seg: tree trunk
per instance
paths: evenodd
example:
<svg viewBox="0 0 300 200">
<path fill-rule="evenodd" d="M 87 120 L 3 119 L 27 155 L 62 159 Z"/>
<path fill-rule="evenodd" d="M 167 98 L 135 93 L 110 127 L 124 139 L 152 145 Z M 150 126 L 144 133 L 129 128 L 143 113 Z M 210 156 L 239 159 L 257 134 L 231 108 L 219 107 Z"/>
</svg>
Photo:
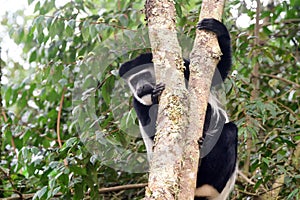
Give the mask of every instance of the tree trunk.
<svg viewBox="0 0 300 200">
<path fill-rule="evenodd" d="M 166 84 L 166 88 L 161 96 L 157 122 L 158 120 L 153 157 L 150 165 L 149 184 L 146 190 L 146 199 L 163 199 L 172 200 L 177 194 L 179 190 L 179 175 L 182 159 L 184 135 L 188 123 L 187 118 L 188 109 L 186 105 L 188 105 L 187 98 L 187 91 L 185 87 L 183 72 L 184 67 L 179 44 L 177 37 L 175 18 L 176 18 L 176 12 L 174 2 L 166 0 L 148 0 L 146 3 L 146 14 L 148 22 L 149 34 L 153 55 L 153 59 L 157 81 L 157 83 L 162 82 Z"/>
<path fill-rule="evenodd" d="M 194 193 L 194 189 L 196 185 L 196 178 L 191 179 L 190 177 L 197 177 L 197 172 L 199 163 L 200 152 L 198 142 L 202 136 L 205 117 L 207 105 L 213 74 L 222 54 L 215 34 L 202 30 L 197 30 L 193 48 L 190 57 L 191 61 L 190 66 L 189 95 L 189 123 L 187 135 L 187 140 L 185 149 L 183 167 L 181 171 L 182 177 L 180 177 L 181 183 L 180 187 L 182 191 L 179 196 L 179 199 L 184 199 L 187 192 L 189 194 Z M 225 0 L 213 1 L 203 0 L 199 20 L 200 21 L 205 18 L 214 18 L 221 21 Z"/>
</svg>

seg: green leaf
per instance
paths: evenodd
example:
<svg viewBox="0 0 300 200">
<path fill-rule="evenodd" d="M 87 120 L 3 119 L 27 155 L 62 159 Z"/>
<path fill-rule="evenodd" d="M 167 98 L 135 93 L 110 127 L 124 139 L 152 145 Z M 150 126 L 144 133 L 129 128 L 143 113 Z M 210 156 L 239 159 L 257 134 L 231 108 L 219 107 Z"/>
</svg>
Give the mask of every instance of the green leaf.
<svg viewBox="0 0 300 200">
<path fill-rule="evenodd" d="M 66 33 L 68 37 L 72 37 L 74 32 L 74 29 L 69 26 L 67 26 L 66 29 Z"/>
<path fill-rule="evenodd" d="M 119 20 L 122 26 L 128 26 L 128 21 L 129 23 L 127 15 L 121 15 L 119 18 Z"/>
<path fill-rule="evenodd" d="M 78 175 L 86 175 L 87 173 L 86 169 L 79 166 L 74 165 L 70 165 L 69 167 L 71 171 Z"/>
<path fill-rule="evenodd" d="M 89 28 L 90 24 L 88 20 L 87 20 L 83 22 L 81 30 L 82 36 L 85 41 L 89 40 L 90 36 L 90 33 Z"/>
<path fill-rule="evenodd" d="M 35 1 L 33 0 L 28 0 L 28 5 L 29 5 L 33 2 Z"/>
<path fill-rule="evenodd" d="M 51 195 L 53 196 L 59 192 L 61 188 L 59 185 L 58 187 L 54 188 Z"/>
<path fill-rule="evenodd" d="M 111 77 L 107 78 L 101 89 L 102 93 L 102 97 L 103 97 L 105 102 L 108 104 L 110 103 L 110 97 L 111 91 L 114 86 L 114 80 L 113 76 L 109 76 Z"/>
<path fill-rule="evenodd" d="M 37 57 L 37 53 L 35 49 L 30 55 L 29 60 L 30 63 L 36 61 Z"/>
<path fill-rule="evenodd" d="M 46 193 L 48 189 L 47 186 L 44 186 L 44 187 L 37 191 L 34 196 L 33 199 L 33 200 L 37 199 L 41 199 Z"/>
<path fill-rule="evenodd" d="M 12 87 L 8 87 L 6 91 L 5 90 L 5 94 L 4 98 L 6 102 L 6 103 L 7 108 L 10 103 L 10 100 L 12 95 L 13 89 L 12 91 Z"/>
<path fill-rule="evenodd" d="M 38 1 L 35 6 L 34 11 L 35 12 L 39 11 L 40 9 L 40 1 Z M 31 0 L 33 1 L 35 0 Z"/>
<path fill-rule="evenodd" d="M 61 151 L 63 151 L 68 148 L 72 148 L 73 146 L 77 144 L 78 140 L 76 137 L 71 137 L 73 138 L 70 138 L 64 143 L 62 149 L 61 147 Z"/>
<path fill-rule="evenodd" d="M 10 130 L 6 130 L 4 133 L 5 138 L 8 142 L 9 144 L 11 142 L 12 138 L 12 131 Z M 7 127 L 8 129 L 8 126 Z"/>
<path fill-rule="evenodd" d="M 294 190 L 287 196 L 287 200 L 289 200 L 292 199 L 290 200 L 294 199 L 296 198 L 294 197 L 299 198 L 299 189 L 298 188 Z"/>
<path fill-rule="evenodd" d="M 47 100 L 51 102 L 53 102 L 58 101 L 59 97 L 60 97 L 58 93 L 53 89 L 51 89 L 48 93 Z"/>
<path fill-rule="evenodd" d="M 176 2 L 175 4 L 176 12 L 179 18 L 180 17 L 182 16 L 182 10 L 180 4 L 179 4 Z"/>
<path fill-rule="evenodd" d="M 262 158 L 262 160 L 265 164 L 270 165 L 270 163 L 269 159 L 265 158 Z"/>
<path fill-rule="evenodd" d="M 43 32 L 39 32 L 38 37 L 39 38 L 37 38 L 39 43 L 43 43 L 44 41 L 44 37 L 45 39 Z"/>
<path fill-rule="evenodd" d="M 21 98 L 19 98 L 17 102 L 17 107 L 18 105 L 19 109 L 22 109 L 26 107 L 27 105 L 28 100 L 27 97 L 27 91 L 25 90 L 21 96 Z"/>
<path fill-rule="evenodd" d="M 74 188 L 75 188 L 74 192 L 75 190 L 74 200 L 79 200 L 84 199 L 84 191 L 83 193 L 84 189 L 84 184 L 82 183 L 78 184 L 75 184 Z"/>
<path fill-rule="evenodd" d="M 97 28 L 96 28 L 94 24 L 93 24 L 89 26 L 89 33 L 91 38 L 95 38 L 98 34 Z"/>
</svg>

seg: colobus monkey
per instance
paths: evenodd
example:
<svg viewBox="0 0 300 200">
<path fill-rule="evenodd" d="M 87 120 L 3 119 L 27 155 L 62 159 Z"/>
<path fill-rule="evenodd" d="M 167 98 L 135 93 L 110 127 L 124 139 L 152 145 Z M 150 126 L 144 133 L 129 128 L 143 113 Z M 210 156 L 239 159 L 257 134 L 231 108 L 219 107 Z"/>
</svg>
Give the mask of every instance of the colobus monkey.
<svg viewBox="0 0 300 200">
<path fill-rule="evenodd" d="M 195 193 L 195 200 L 225 200 L 234 186 L 236 174 L 237 152 L 237 129 L 236 125 L 229 121 L 226 113 L 220 105 L 218 100 L 215 95 L 211 92 L 208 103 L 205 120 L 203 135 L 203 143 L 201 146 L 201 163 L 198 169 L 197 187 Z M 134 96 L 133 105 L 138 117 L 140 130 L 145 143 L 148 156 L 150 160 L 152 151 L 154 137 L 156 129 L 155 125 L 157 117 L 159 98 L 165 87 L 162 83 L 156 84 L 154 70 L 151 53 L 143 54 L 136 58 L 121 65 L 119 74 L 128 84 Z M 212 83 L 212 87 L 222 83 L 227 76 L 231 66 L 231 53 L 230 36 L 226 27 L 220 22 L 214 19 L 203 19 L 197 26 L 198 29 L 202 29 L 214 32 L 216 34 L 222 53 L 221 59 L 217 66 L 217 69 L 214 75 Z M 184 74 L 188 88 L 189 72 L 189 61 L 184 60 L 185 69 Z M 218 80 L 218 72 L 220 77 Z"/>
</svg>

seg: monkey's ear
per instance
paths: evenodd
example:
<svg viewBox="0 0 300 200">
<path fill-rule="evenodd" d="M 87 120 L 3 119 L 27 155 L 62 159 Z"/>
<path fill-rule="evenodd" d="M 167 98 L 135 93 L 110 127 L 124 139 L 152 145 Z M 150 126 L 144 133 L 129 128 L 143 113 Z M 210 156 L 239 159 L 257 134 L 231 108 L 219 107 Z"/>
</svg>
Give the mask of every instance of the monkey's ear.
<svg viewBox="0 0 300 200">
<path fill-rule="evenodd" d="M 127 73 L 137 67 L 145 64 L 149 64 L 152 63 L 152 53 L 145 53 L 147 54 L 142 54 L 136 58 L 127 62 L 126 62 L 122 64 L 119 70 L 119 74 L 121 78 L 127 79 L 123 76 L 126 76 Z M 134 72 L 130 73 L 133 74 L 133 73 Z"/>
</svg>

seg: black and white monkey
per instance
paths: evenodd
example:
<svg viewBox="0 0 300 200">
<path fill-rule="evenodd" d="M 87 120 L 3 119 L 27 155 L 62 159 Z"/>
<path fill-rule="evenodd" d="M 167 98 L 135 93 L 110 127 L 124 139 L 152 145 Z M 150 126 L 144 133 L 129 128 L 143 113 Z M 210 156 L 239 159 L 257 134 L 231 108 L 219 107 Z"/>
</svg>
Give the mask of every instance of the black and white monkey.
<svg viewBox="0 0 300 200">
<path fill-rule="evenodd" d="M 225 200 L 233 188 L 235 182 L 237 167 L 237 129 L 236 125 L 229 121 L 226 113 L 220 105 L 218 100 L 215 95 L 211 92 L 208 102 L 203 133 L 203 142 L 201 152 L 201 163 L 198 168 L 197 186 L 195 193 L 195 200 Z M 119 70 L 119 74 L 128 84 L 134 96 L 133 105 L 138 117 L 140 130 L 146 146 L 148 157 L 150 160 L 152 151 L 154 138 L 156 129 L 156 122 L 158 109 L 159 97 L 164 89 L 164 83 L 156 84 L 156 80 L 154 72 L 154 67 L 152 61 L 152 53 L 143 54 L 136 58 L 121 65 Z M 231 66 L 231 51 L 230 36 L 226 27 L 220 22 L 214 19 L 203 19 L 197 26 L 198 29 L 202 29 L 214 32 L 217 36 L 218 42 L 223 55 L 222 55 L 213 78 L 212 87 L 222 83 L 227 76 Z M 189 72 L 189 61 L 184 60 L 185 69 L 184 74 L 188 88 Z"/>
</svg>

